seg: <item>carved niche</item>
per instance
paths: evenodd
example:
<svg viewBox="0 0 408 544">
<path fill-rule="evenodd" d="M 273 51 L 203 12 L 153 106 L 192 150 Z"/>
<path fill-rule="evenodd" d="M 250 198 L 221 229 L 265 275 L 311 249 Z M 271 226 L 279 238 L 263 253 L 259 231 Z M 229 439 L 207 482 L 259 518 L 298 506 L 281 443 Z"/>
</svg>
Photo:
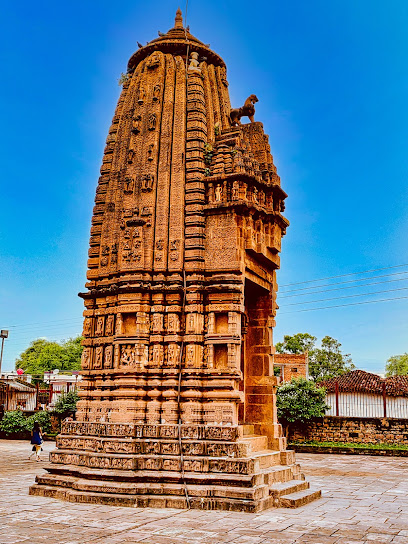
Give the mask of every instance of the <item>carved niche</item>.
<svg viewBox="0 0 408 544">
<path fill-rule="evenodd" d="M 150 113 L 148 119 L 148 130 L 151 131 L 155 130 L 156 129 L 156 125 L 157 117 L 155 113 Z"/>
<path fill-rule="evenodd" d="M 144 192 L 148 192 L 152 191 L 154 182 L 154 175 L 152 174 L 147 174 L 143 176 L 142 177 L 142 181 L 141 190 Z"/>
<path fill-rule="evenodd" d="M 113 350 L 113 346 L 110 345 L 105 348 L 104 361 L 104 368 L 110 369 L 111 367 L 112 369 Z"/>
<path fill-rule="evenodd" d="M 82 369 L 89 369 L 91 365 L 91 358 L 92 352 L 91 348 L 87 347 L 86 346 L 83 350 L 81 358 L 81 363 Z"/>
<path fill-rule="evenodd" d="M 104 328 L 104 316 L 99 316 L 97 319 L 97 321 L 95 333 L 96 336 L 103 336 Z"/>
<path fill-rule="evenodd" d="M 108 315 L 106 321 L 105 332 L 106 336 L 112 336 L 114 333 L 114 315 L 112 314 L 110 315 Z"/>
<path fill-rule="evenodd" d="M 86 318 L 84 322 L 83 335 L 84 337 L 88 337 L 92 335 L 92 325 L 93 319 L 91 318 Z"/>
<path fill-rule="evenodd" d="M 96 369 L 100 369 L 102 368 L 103 360 L 103 346 L 97 346 L 95 350 L 95 355 L 94 368 Z"/>
<path fill-rule="evenodd" d="M 147 68 L 150 69 L 155 69 L 160 63 L 160 57 L 157 52 L 153 53 L 149 60 L 147 64 Z"/>
<path fill-rule="evenodd" d="M 161 88 L 160 84 L 156 84 L 153 89 L 153 101 L 155 101 L 156 102 L 160 100 Z"/>
</svg>

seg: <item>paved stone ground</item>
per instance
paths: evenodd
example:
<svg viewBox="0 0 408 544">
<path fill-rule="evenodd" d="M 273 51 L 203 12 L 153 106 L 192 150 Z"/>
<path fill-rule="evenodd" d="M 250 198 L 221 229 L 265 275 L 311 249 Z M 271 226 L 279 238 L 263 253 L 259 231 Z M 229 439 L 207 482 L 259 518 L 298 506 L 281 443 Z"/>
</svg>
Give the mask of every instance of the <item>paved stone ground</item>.
<svg viewBox="0 0 408 544">
<path fill-rule="evenodd" d="M 193 510 L 147 509 L 75 504 L 28 495 L 28 488 L 34 481 L 35 475 L 42 471 L 41 462 L 27 460 L 31 448 L 27 442 L 0 440 L 0 543 L 65 544 L 225 544 L 340 544 L 381 543 L 408 544 L 408 459 L 365 456 L 299 454 L 297 458 L 312 485 L 323 490 L 323 499 L 294 510 L 274 509 L 258 514 L 233 513 L 216 511 L 209 512 Z M 48 441 L 45 445 L 44 459 L 55 444 Z"/>
</svg>

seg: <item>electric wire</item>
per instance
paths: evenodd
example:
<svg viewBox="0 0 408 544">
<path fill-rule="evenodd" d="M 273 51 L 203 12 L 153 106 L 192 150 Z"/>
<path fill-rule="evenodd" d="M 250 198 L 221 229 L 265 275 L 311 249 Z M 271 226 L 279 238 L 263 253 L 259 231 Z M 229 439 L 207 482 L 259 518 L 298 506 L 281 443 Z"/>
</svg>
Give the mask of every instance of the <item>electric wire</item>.
<svg viewBox="0 0 408 544">
<path fill-rule="evenodd" d="M 285 303 L 284 306 L 291 306 L 298 305 L 311 304 L 319 302 L 338 300 L 367 296 L 398 291 L 408 290 L 408 287 L 401 287 L 403 288 L 390 289 L 388 290 L 376 291 L 372 293 L 366 293 L 349 295 L 343 296 L 335 297 L 320 299 L 309 301 L 304 301 L 292 303 Z"/>
<path fill-rule="evenodd" d="M 298 293 L 287 295 L 286 294 L 282 296 L 278 295 L 279 300 L 296 297 L 308 296 L 320 293 L 323 293 L 335 291 L 342 291 L 348 289 L 356 289 L 361 287 L 365 287 L 375 285 L 381 285 L 393 282 L 404 281 L 408 281 L 408 277 L 406 278 L 401 278 L 379 282 L 373 282 L 360 286 L 346 286 L 332 289 L 328 289 L 310 292 L 311 293 Z"/>
<path fill-rule="evenodd" d="M 291 311 L 285 312 L 279 312 L 279 315 L 291 314 L 292 313 L 311 311 L 319 310 L 323 310 L 327 309 L 344 307 L 368 304 L 380 303 L 384 302 L 408 299 L 408 295 L 403 297 L 396 297 L 392 298 L 382 299 L 371 301 L 363 301 L 359 302 L 328 306 L 315 308 L 298 309 Z"/>
<path fill-rule="evenodd" d="M 337 285 L 342 285 L 351 283 L 362 282 L 368 281 L 373 279 L 384 278 L 392 276 L 404 274 L 408 274 L 408 270 L 403 272 L 398 272 L 387 274 L 375 276 L 370 276 L 366 278 L 357 278 L 352 280 L 348 280 L 340 282 L 330 283 L 324 284 L 295 289 L 291 289 L 282 291 L 282 294 L 291 293 L 295 293 L 299 291 L 303 291 L 315 289 L 322 287 L 331 287 Z M 364 287 L 365 283 L 360 286 Z M 407 278 L 400 278 L 403 279 L 408 279 L 408 275 Z M 356 287 L 360 287 L 357 284 Z"/>
<path fill-rule="evenodd" d="M 367 270 L 359 272 L 355 272 L 338 275 L 330 276 L 331 277 L 318 278 L 313 280 L 309 280 L 298 282 L 293 282 L 281 285 L 281 287 L 284 287 L 292 285 L 298 285 L 310 283 L 343 277 L 351 276 L 352 275 L 356 275 L 385 270 L 403 267 L 408 267 L 408 264 L 399 264 L 401 265 L 396 265 Z"/>
</svg>

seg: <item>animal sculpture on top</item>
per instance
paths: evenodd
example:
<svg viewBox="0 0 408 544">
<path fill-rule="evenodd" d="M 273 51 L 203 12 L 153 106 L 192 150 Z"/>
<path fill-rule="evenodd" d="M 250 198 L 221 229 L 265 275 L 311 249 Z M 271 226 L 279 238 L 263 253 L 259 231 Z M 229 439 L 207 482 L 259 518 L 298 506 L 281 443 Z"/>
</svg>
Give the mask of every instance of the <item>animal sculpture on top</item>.
<svg viewBox="0 0 408 544">
<path fill-rule="evenodd" d="M 241 124 L 241 117 L 246 116 L 248 117 L 251 123 L 254 122 L 255 107 L 254 104 L 259 101 L 255 94 L 251 94 L 246 100 L 244 104 L 245 105 L 238 109 L 232 109 L 230 113 L 230 121 L 232 126 L 236 126 Z"/>
</svg>

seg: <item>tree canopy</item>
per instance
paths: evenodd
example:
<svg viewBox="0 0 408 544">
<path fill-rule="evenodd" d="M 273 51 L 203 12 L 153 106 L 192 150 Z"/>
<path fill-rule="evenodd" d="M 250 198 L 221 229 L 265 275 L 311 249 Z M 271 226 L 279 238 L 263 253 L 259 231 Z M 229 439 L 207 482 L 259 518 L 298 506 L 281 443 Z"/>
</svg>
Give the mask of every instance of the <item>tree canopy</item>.
<svg viewBox="0 0 408 544">
<path fill-rule="evenodd" d="M 297 379 L 292 378 L 291 382 L 285 383 L 278 387 L 277 392 L 277 404 L 278 420 L 286 427 L 295 422 L 304 423 L 313 418 L 324 416 L 325 412 L 330 408 L 325 402 L 325 389 L 312 381 L 302 377 Z"/>
<path fill-rule="evenodd" d="M 298 333 L 294 335 L 285 335 L 283 342 L 276 343 L 276 351 L 279 353 L 302 353 L 308 350 L 309 360 L 309 375 L 313 380 L 318 381 L 333 378 L 356 368 L 349 354 L 343 354 L 341 350 L 341 343 L 329 336 L 326 336 L 322 339 L 320 347 L 316 347 L 316 342 L 317 338 L 307 333 Z"/>
<path fill-rule="evenodd" d="M 405 354 L 392 356 L 387 360 L 385 369 L 386 371 L 386 376 L 403 375 L 408 375 L 408 353 L 403 353 Z"/>
<path fill-rule="evenodd" d="M 44 372 L 48 372 L 57 369 L 63 371 L 71 371 L 80 370 L 81 366 L 81 355 L 83 349 L 81 345 L 82 336 L 58 342 L 54 342 L 43 339 L 37 339 L 31 342 L 30 346 L 15 360 L 15 369 L 22 368 L 25 373 L 34 375 L 38 379 Z"/>
</svg>

